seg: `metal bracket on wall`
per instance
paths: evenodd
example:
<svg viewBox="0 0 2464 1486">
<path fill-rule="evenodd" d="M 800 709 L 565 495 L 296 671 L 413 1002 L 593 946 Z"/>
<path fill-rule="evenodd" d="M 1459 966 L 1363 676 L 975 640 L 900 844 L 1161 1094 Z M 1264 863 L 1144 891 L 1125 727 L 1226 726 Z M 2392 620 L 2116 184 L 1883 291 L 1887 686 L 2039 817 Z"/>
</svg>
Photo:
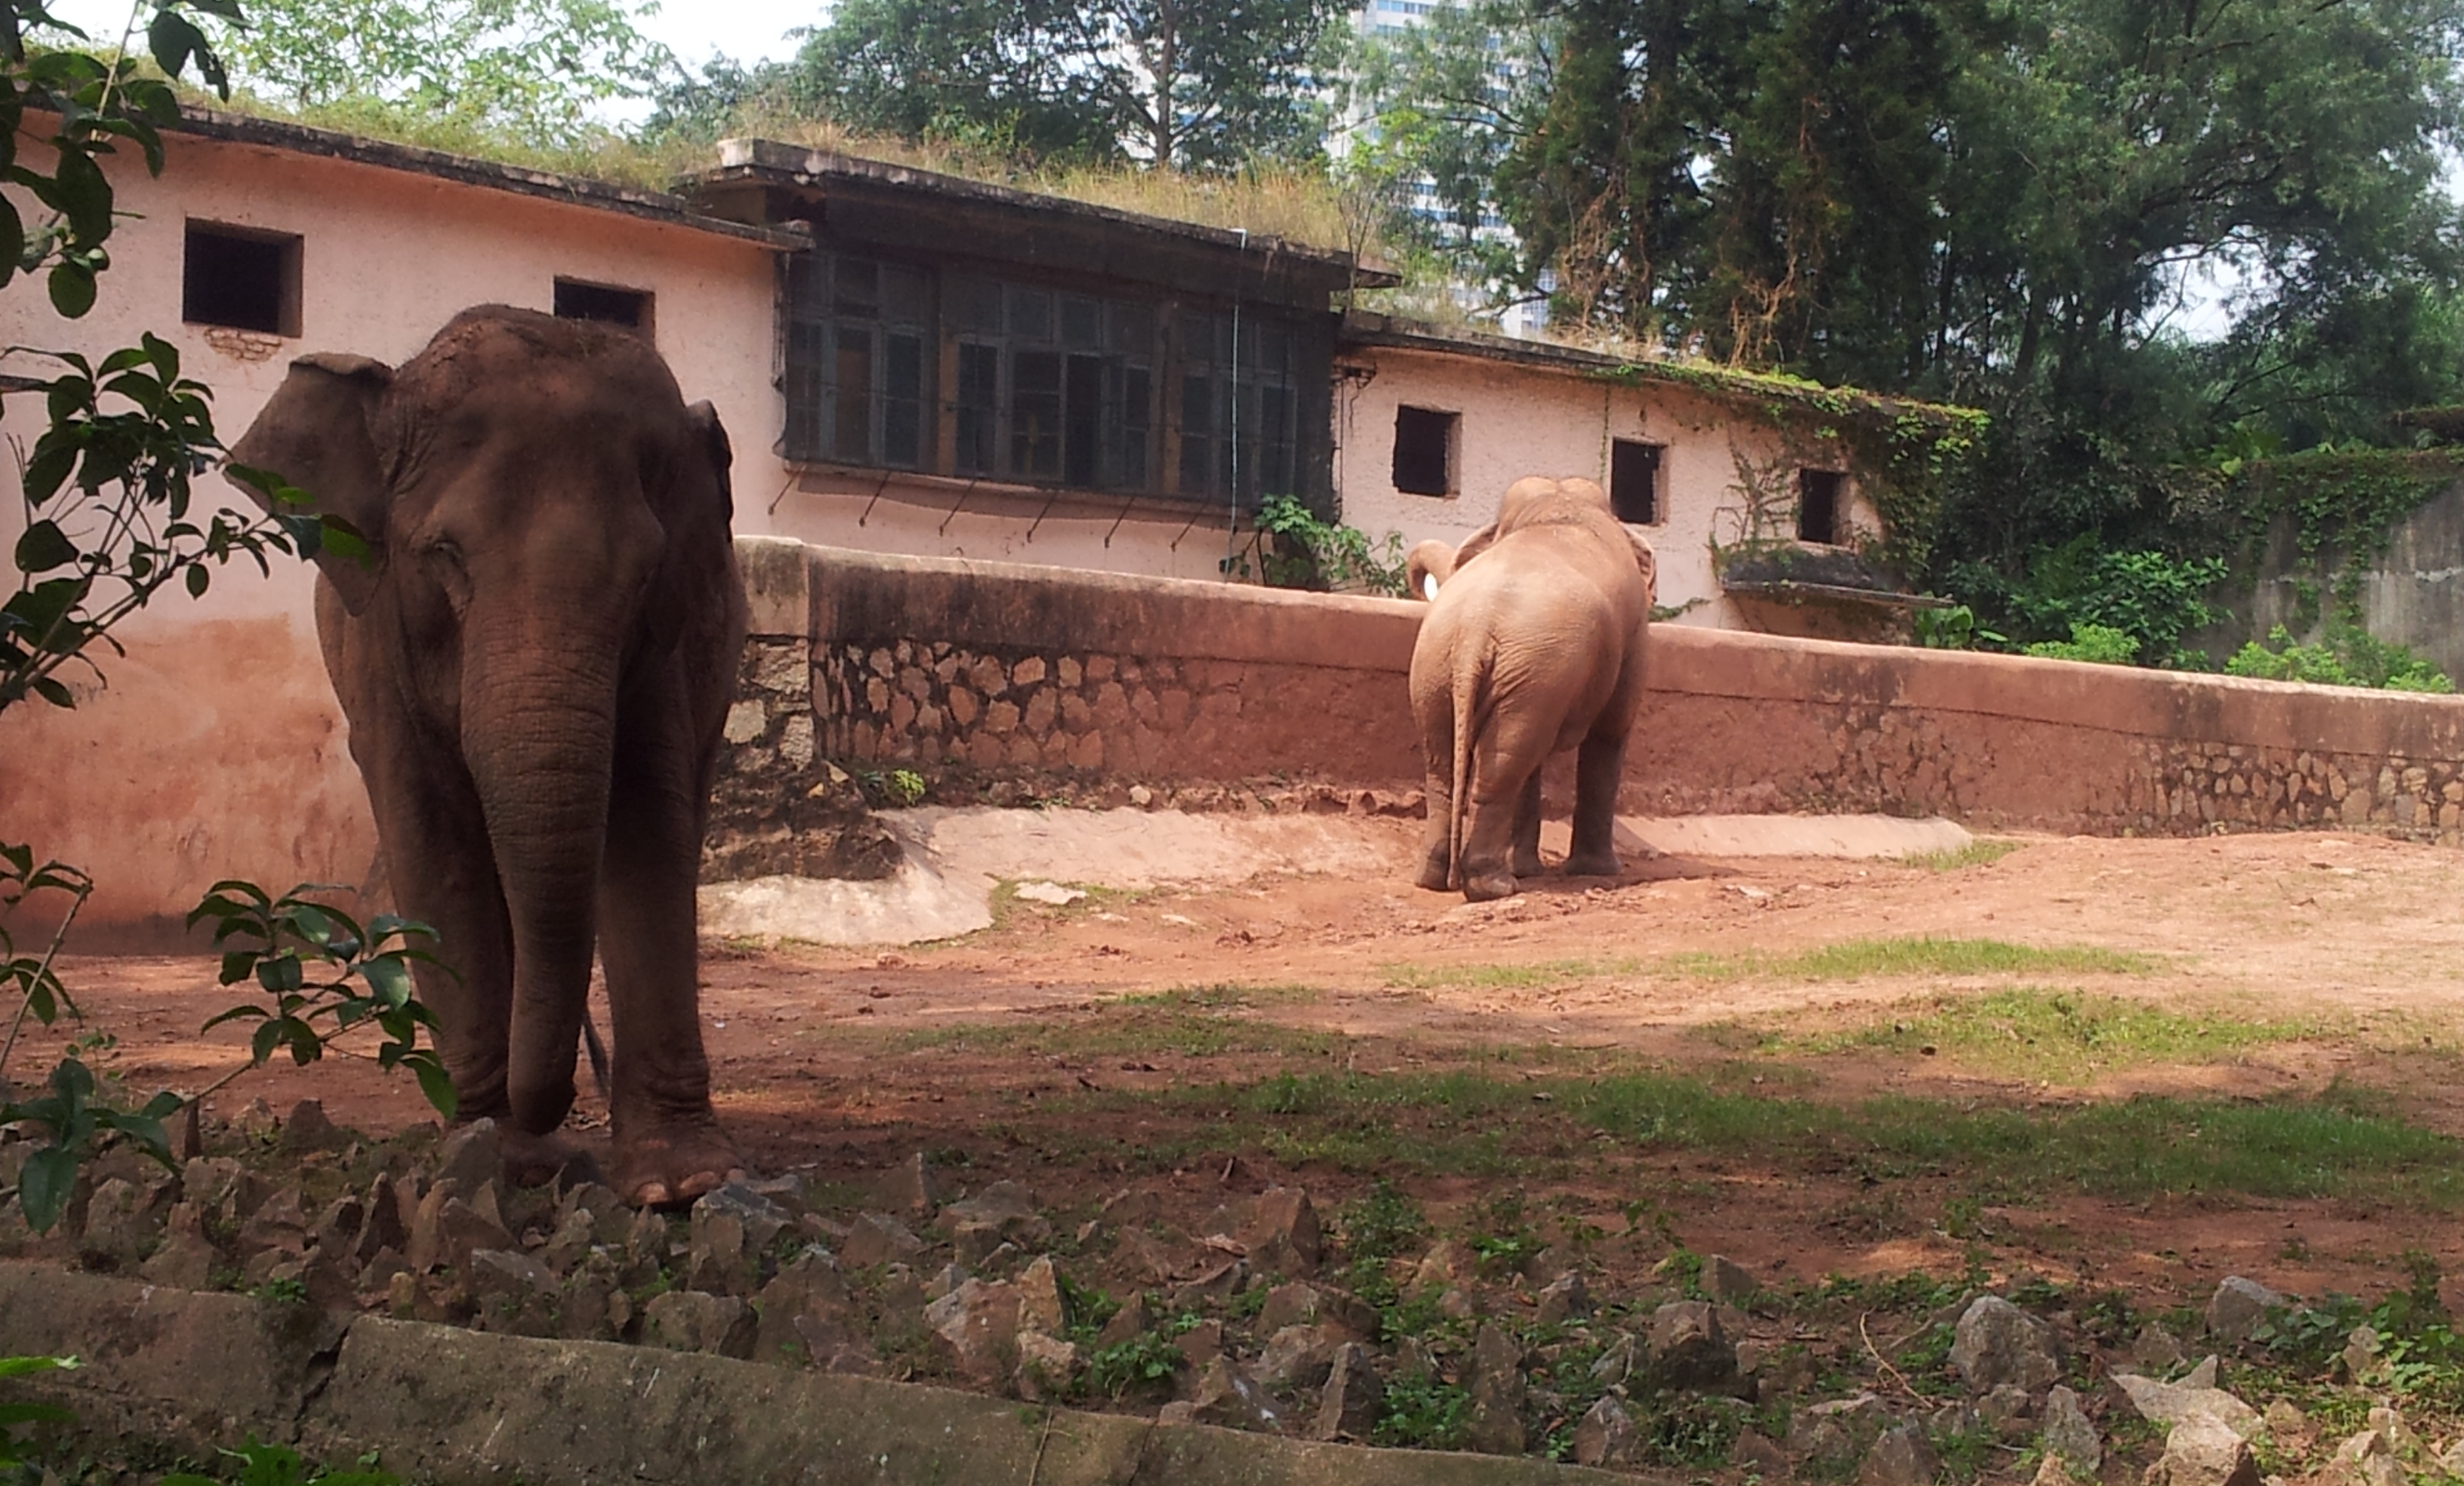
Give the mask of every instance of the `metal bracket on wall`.
<svg viewBox="0 0 2464 1486">
<path fill-rule="evenodd" d="M 876 485 L 875 489 L 860 516 L 858 524 L 860 528 L 865 526 L 872 510 L 882 497 L 891 477 L 890 473 L 885 472 Z"/>
<path fill-rule="evenodd" d="M 1061 492 L 1055 490 L 1045 502 L 1024 536 L 1023 541 L 1030 543 L 1037 530 L 1058 500 Z"/>
<path fill-rule="evenodd" d="M 957 500 L 946 515 L 936 531 L 936 536 L 945 535 L 948 526 L 963 507 L 979 481 L 972 478 L 961 491 Z"/>
<path fill-rule="evenodd" d="M 1134 503 L 1134 498 L 1125 501 L 1113 523 L 1108 530 L 1102 545 L 1107 549 L 1111 546 L 1112 538 L 1126 519 Z"/>
</svg>

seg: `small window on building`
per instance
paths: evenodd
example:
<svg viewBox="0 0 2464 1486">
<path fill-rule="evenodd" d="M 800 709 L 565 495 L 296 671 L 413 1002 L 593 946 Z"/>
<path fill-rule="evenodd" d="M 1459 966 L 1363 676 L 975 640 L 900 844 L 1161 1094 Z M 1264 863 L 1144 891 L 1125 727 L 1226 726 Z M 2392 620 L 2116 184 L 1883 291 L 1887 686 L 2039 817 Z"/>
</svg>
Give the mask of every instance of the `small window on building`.
<svg viewBox="0 0 2464 1486">
<path fill-rule="evenodd" d="M 559 277 L 554 282 L 553 312 L 557 318 L 598 322 L 623 325 L 650 335 L 653 328 L 653 296 L 650 292 L 591 283 Z"/>
<path fill-rule="evenodd" d="M 1838 539 L 1838 521 L 1843 476 L 1837 472 L 1805 469 L 1799 475 L 1800 496 L 1796 536 L 1800 542 L 1835 545 Z"/>
<path fill-rule="evenodd" d="M 1631 524 L 1657 524 L 1661 519 L 1659 484 L 1662 447 L 1635 440 L 1613 440 L 1610 476 L 1610 495 L 1613 511 L 1619 521 Z"/>
<path fill-rule="evenodd" d="M 186 232 L 183 319 L 187 322 L 295 337 L 299 334 L 301 239 L 296 235 L 190 221 Z"/>
<path fill-rule="evenodd" d="M 1443 497 L 1455 494 L 1455 457 L 1460 420 L 1459 413 L 1404 406 L 1397 409 L 1393 457 L 1393 484 L 1399 493 Z"/>
</svg>

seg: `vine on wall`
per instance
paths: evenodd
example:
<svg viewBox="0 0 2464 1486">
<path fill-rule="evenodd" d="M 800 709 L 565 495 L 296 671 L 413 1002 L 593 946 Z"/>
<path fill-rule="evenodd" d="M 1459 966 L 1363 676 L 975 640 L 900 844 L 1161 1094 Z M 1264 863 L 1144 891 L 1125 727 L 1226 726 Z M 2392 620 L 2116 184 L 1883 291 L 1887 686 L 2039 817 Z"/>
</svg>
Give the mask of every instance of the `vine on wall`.
<svg viewBox="0 0 2464 1486">
<path fill-rule="evenodd" d="M 2263 460 L 2229 461 L 2214 472 L 2211 490 L 2198 498 L 2221 513 L 2238 548 L 2233 566 L 2254 573 L 2262 562 L 2270 531 L 2279 518 L 2291 518 L 2300 575 L 2299 629 L 2307 632 L 2325 619 L 2345 624 L 2360 623 L 2362 578 L 2386 556 L 2396 528 L 2435 496 L 2464 479 L 2464 450 L 2358 450 L 2312 452 Z M 2321 587 L 2334 607 L 2321 612 Z"/>
<path fill-rule="evenodd" d="M 1977 453 L 1990 420 L 1982 410 L 1898 399 L 1783 375 L 1671 362 L 1629 365 L 1598 375 L 1622 387 L 1668 383 L 1699 391 L 1731 407 L 1751 408 L 1779 432 L 1787 452 L 1776 466 L 1844 461 L 1856 476 L 1859 494 L 1871 504 L 1881 525 L 1881 536 L 1859 543 L 1862 555 L 1914 583 L 1924 578 L 1949 487 Z M 1773 501 L 1767 471 L 1753 470 L 1740 452 L 1740 489 L 1757 512 L 1748 518 L 1745 543 L 1764 545 L 1770 521 L 1761 509 Z"/>
</svg>

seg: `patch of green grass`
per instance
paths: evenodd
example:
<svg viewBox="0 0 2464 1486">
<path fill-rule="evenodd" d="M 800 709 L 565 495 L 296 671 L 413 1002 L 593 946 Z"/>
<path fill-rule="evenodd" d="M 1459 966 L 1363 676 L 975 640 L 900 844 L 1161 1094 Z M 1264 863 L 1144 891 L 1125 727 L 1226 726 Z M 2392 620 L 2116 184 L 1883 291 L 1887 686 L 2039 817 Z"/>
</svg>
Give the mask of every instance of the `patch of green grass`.
<svg viewBox="0 0 2464 1486">
<path fill-rule="evenodd" d="M 1316 994 L 1306 987 L 1246 987 L 1224 985 L 1122 997 L 1101 1003 L 1091 1011 L 1073 1014 L 1045 1014 L 1001 1023 L 960 1023 L 906 1032 L 895 1040 L 900 1051 L 1017 1050 L 1041 1054 L 1124 1056 L 1167 1052 L 1192 1057 L 1265 1054 L 1318 1058 L 1331 1056 L 1344 1045 L 1340 1034 L 1286 1027 L 1243 1014 L 1259 1006 L 1298 1002 Z"/>
<path fill-rule="evenodd" d="M 1938 1054 L 1966 1067 L 2031 1080 L 2076 1084 L 2121 1067 L 2210 1060 L 2265 1045 L 2316 1035 L 2317 1025 L 2299 1020 L 2249 1020 L 2223 1013 L 2186 1014 L 2134 1000 L 2035 986 L 2021 986 L 1972 995 L 1946 995 L 1889 1008 L 1885 1019 L 1847 1031 L 1768 1034 L 1760 1049 L 1767 1053 L 1815 1054 L 1881 1051 L 1912 1055 Z"/>
<path fill-rule="evenodd" d="M 1639 961 L 1557 960 L 1553 961 L 1462 965 L 1419 965 L 1398 963 L 1380 967 L 1387 987 L 1410 989 L 1465 988 L 1484 989 L 1516 989 L 1561 985 L 1607 976 L 1633 973 L 1642 967 Z"/>
<path fill-rule="evenodd" d="M 1909 937 L 1852 940 L 1783 956 L 1752 951 L 1729 954 L 1691 953 L 1668 957 L 1670 969 L 1695 979 L 1728 981 L 1757 978 L 1829 981 L 1920 975 L 1955 976 L 2091 974 L 2145 976 L 2155 973 L 2166 965 L 2161 957 L 2092 946 L 2035 947 L 1996 940 Z"/>
<path fill-rule="evenodd" d="M 2127 1199 L 2205 1193 L 2267 1198 L 2346 1197 L 2444 1210 L 2464 1205 L 2464 1142 L 2405 1122 L 2374 1099 L 2339 1087 L 2318 1098 L 2256 1101 L 2144 1097 L 2068 1107 L 1979 1108 L 1949 1100 L 1891 1097 L 1844 1105 L 1721 1089 L 1698 1076 L 1650 1073 L 1509 1081 L 1456 1070 L 1450 1073 L 1281 1075 L 1270 1080 L 1091 1097 L 1113 1109 L 1160 1104 L 1180 1119 L 1133 1154 L 1156 1164 L 1231 1145 L 1260 1147 L 1288 1164 L 1318 1164 L 1352 1172 L 1507 1175 L 1590 1162 L 1620 1150 L 1690 1149 L 1782 1169 L 1857 1170 L 1877 1181 L 1948 1175 L 1973 1182 L 2023 1170 L 2035 1190 L 2067 1187 L 2088 1195 Z"/>
<path fill-rule="evenodd" d="M 1904 854 L 1895 859 L 1902 865 L 1938 873 L 1955 871 L 1969 867 L 1990 865 L 2022 849 L 2024 842 L 2002 838 L 1979 838 L 1959 849 Z"/>
</svg>

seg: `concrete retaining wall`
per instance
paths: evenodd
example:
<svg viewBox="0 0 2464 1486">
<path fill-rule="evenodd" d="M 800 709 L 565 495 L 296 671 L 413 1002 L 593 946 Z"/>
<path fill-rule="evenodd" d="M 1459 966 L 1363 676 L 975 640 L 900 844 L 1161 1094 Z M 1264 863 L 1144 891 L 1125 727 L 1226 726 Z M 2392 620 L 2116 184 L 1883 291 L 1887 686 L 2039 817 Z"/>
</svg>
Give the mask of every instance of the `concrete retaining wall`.
<svg viewBox="0 0 2464 1486">
<path fill-rule="evenodd" d="M 122 1455 L 152 1448 L 202 1456 L 255 1434 L 339 1465 L 373 1449 L 390 1473 L 439 1486 L 583 1486 L 613 1481 L 802 1483 L 805 1486 L 1580 1486 L 1623 1478 L 1543 1462 L 1316 1444 L 1131 1416 L 1040 1409 L 978 1394 L 609 1343 L 549 1342 L 319 1311 L 15 1264 L 0 1264 L 0 1355 L 77 1355 L 85 1365 L 11 1384 L 10 1396 L 57 1403 L 77 1412 L 80 1430 Z"/>
<path fill-rule="evenodd" d="M 1335 807 L 1362 791 L 1402 792 L 1421 782 L 1405 685 L 1419 605 L 1000 565 L 871 555 L 751 540 L 741 544 L 757 619 L 732 767 L 789 766 L 802 749 L 871 766 L 912 765 L 957 793 L 991 783 L 1036 794 L 1302 786 Z M 2362 827 L 2451 843 L 2464 835 L 2464 699 L 2373 693 L 1992 655 L 1858 645 L 1663 626 L 1652 637 L 1651 697 L 1628 764 L 1623 805 L 1637 813 L 1829 810 L 1949 815 L 1982 826 L 2105 833 L 2191 833 L 2216 828 Z"/>
</svg>

